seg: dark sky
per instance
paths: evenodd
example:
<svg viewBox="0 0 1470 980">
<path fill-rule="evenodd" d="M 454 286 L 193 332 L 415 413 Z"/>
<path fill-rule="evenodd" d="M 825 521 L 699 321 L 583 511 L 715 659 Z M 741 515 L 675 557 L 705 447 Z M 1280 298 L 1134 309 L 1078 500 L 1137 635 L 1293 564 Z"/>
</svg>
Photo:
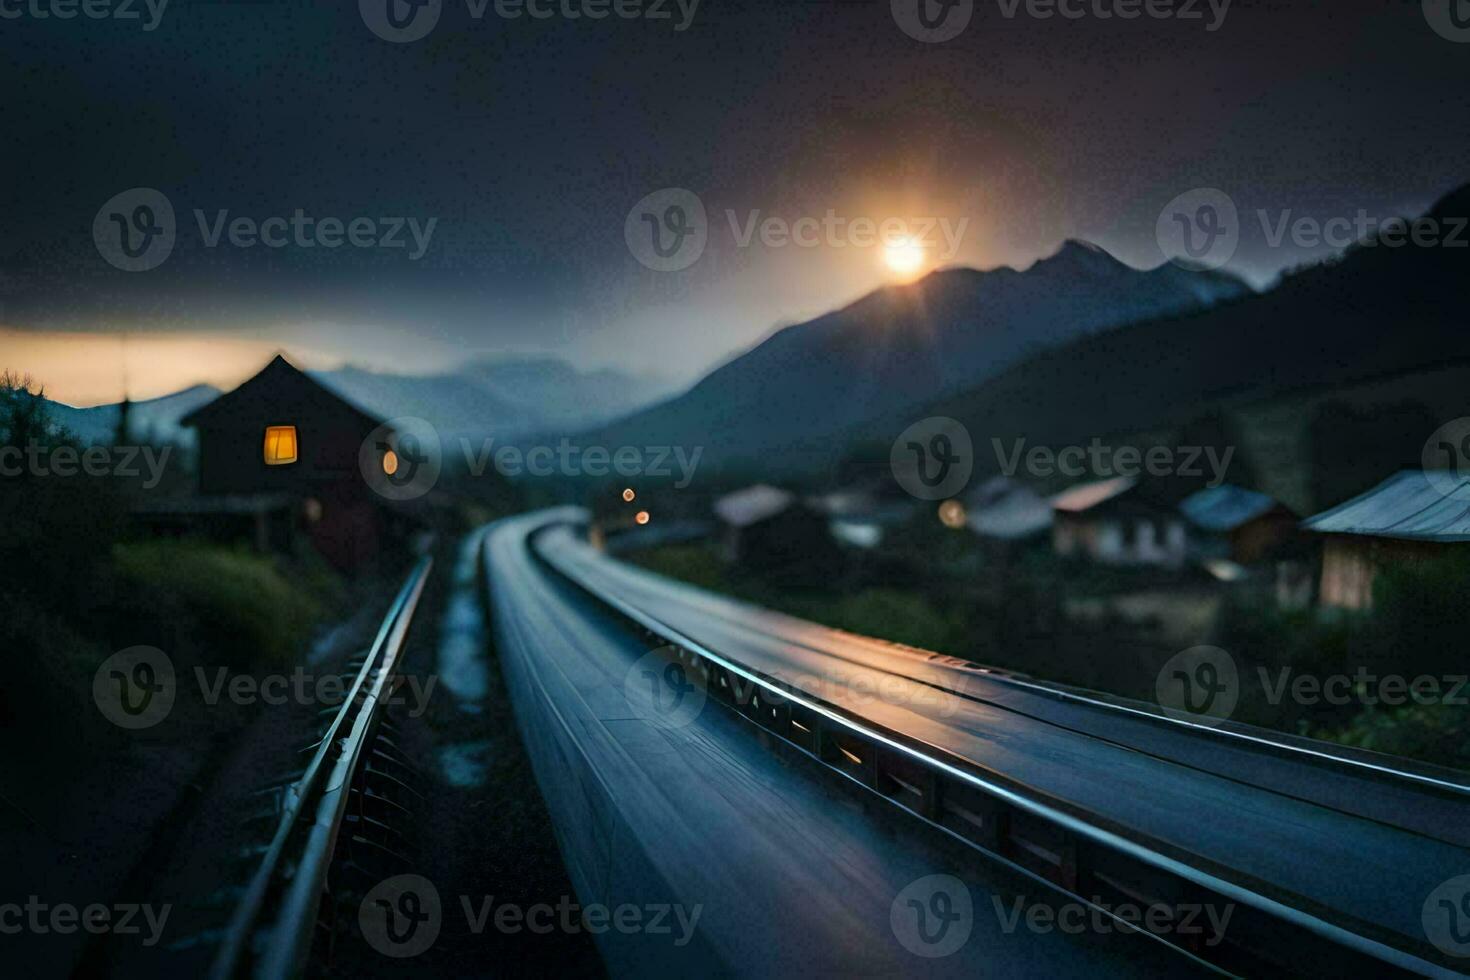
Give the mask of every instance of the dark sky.
<svg viewBox="0 0 1470 980">
<path fill-rule="evenodd" d="M 929 264 L 1024 265 L 1072 236 L 1094 240 L 1139 267 L 1161 262 L 1153 226 L 1165 202 L 1197 186 L 1222 188 L 1241 211 L 1240 247 L 1228 267 L 1260 285 L 1281 269 L 1332 250 L 1269 245 L 1254 212 L 1324 218 L 1416 212 L 1470 176 L 1470 46 L 1437 34 L 1420 2 L 1233 2 L 1215 31 L 1206 0 L 1199 20 L 1098 18 L 1119 0 L 1087 0 L 1081 19 L 1005 16 L 1003 0 L 977 0 L 969 27 L 946 43 L 921 43 L 901 31 L 888 0 L 703 0 L 685 31 L 672 19 L 543 20 L 472 17 L 466 0 L 445 0 L 438 25 L 420 41 L 390 44 L 370 31 L 356 3 L 171 2 L 152 31 L 137 20 L 37 17 L 53 0 L 0 0 L 4 221 L 0 225 L 0 343 L 40 352 L 36 331 L 209 333 L 289 348 L 310 360 L 424 371 L 497 350 L 551 350 L 575 362 L 689 377 L 758 340 L 777 324 L 811 316 L 888 281 L 873 248 L 738 246 L 727 218 L 817 216 L 966 220 L 958 246 Z M 194 213 L 289 217 L 299 208 L 309 217 L 438 219 L 421 259 L 402 248 L 205 247 Z M 638 199 L 667 186 L 693 190 L 707 210 L 710 240 L 698 263 L 678 272 L 654 272 L 637 261 L 624 241 L 624 221 Z M 161 190 L 176 212 L 177 241 L 166 262 L 149 272 L 119 272 L 99 256 L 92 220 L 107 199 L 136 186 Z"/>
</svg>

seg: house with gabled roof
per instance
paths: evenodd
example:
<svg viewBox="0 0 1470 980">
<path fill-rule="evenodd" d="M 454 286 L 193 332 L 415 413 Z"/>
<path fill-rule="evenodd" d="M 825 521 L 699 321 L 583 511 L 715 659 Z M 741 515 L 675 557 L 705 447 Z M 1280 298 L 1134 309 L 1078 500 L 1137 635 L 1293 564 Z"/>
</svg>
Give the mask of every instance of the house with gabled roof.
<svg viewBox="0 0 1470 980">
<path fill-rule="evenodd" d="M 1224 559 L 1242 566 L 1255 564 L 1278 556 L 1295 535 L 1299 516 L 1269 495 L 1229 483 L 1196 491 L 1180 502 L 1179 509 L 1192 526 L 1194 549 L 1199 557 L 1206 560 Z"/>
<path fill-rule="evenodd" d="M 1404 470 L 1393 475 L 1366 492 L 1303 522 L 1302 528 L 1322 537 L 1323 551 L 1319 598 L 1323 606 L 1351 609 L 1372 608 L 1374 581 L 1385 568 L 1426 562 L 1470 546 L 1470 478 L 1451 471 Z"/>
<path fill-rule="evenodd" d="M 344 570 L 360 566 L 378 553 L 392 519 L 385 502 L 370 486 L 362 467 L 376 465 L 391 473 L 398 463 L 391 447 L 392 433 L 382 421 L 343 398 L 277 355 L 255 376 L 184 416 L 180 423 L 197 431 L 198 500 L 191 505 L 196 523 L 212 510 L 256 514 L 257 524 L 269 517 L 276 527 L 270 538 L 279 544 L 281 507 L 286 506 L 289 531 L 302 532 L 332 564 Z"/>
</svg>

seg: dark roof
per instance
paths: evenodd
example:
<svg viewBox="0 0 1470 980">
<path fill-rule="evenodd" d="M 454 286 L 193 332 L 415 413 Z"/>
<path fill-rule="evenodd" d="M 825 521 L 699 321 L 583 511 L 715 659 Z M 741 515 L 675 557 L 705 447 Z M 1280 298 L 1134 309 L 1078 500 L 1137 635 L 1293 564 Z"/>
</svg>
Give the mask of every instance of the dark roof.
<svg viewBox="0 0 1470 980">
<path fill-rule="evenodd" d="M 1192 523 L 1206 531 L 1223 532 L 1232 531 L 1278 507 L 1278 503 L 1268 495 L 1233 485 L 1223 484 L 1216 487 L 1203 489 L 1187 497 L 1180 505 L 1180 510 Z"/>
<path fill-rule="evenodd" d="M 1451 542 L 1470 541 L 1470 479 L 1446 471 L 1427 473 L 1417 470 L 1406 470 L 1392 476 L 1365 493 L 1303 522 L 1303 527 L 1314 532 L 1371 536 L 1397 539 Z"/>
<path fill-rule="evenodd" d="M 257 403 L 263 405 L 286 401 L 282 408 L 289 412 L 310 411 L 333 407 L 345 408 L 373 428 L 382 424 L 382 420 L 357 406 L 295 367 L 278 353 L 263 369 L 230 391 L 195 409 L 181 418 L 179 424 L 185 427 L 195 426 L 218 417 L 253 409 Z"/>
</svg>

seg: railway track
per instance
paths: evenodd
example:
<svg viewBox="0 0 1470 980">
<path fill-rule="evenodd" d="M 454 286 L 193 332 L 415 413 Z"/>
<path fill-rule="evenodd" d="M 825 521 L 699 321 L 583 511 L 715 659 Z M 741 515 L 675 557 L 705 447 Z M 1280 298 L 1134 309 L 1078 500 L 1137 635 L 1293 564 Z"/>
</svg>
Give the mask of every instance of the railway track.
<svg viewBox="0 0 1470 980">
<path fill-rule="evenodd" d="M 396 595 L 339 706 L 328 709 L 323 730 L 299 776 L 262 791 L 272 809 L 274 829 L 239 898 L 223 934 L 209 974 L 215 980 L 295 977 L 306 972 L 315 943 L 334 932 L 329 915 L 323 922 L 322 907 L 334 889 L 328 873 L 344 839 L 369 847 L 383 847 L 388 828 L 383 817 L 403 808 L 397 797 L 408 790 L 403 781 L 408 764 L 397 756 L 391 743 L 392 725 L 384 716 L 395 685 L 405 640 L 433 563 L 427 556 L 413 568 Z"/>
<path fill-rule="evenodd" d="M 1463 964 L 1452 962 L 1424 941 L 1311 899 L 1269 878 L 1252 876 L 1165 838 L 1150 835 L 1006 773 L 982 766 L 957 751 L 818 696 L 665 619 L 647 599 L 574 556 L 567 547 L 539 547 L 548 526 L 530 537 L 529 548 L 543 565 L 641 632 L 650 645 L 665 651 L 667 664 L 708 698 L 759 731 L 764 743 L 791 752 L 877 797 L 905 816 L 971 848 L 979 859 L 1003 863 L 1106 915 L 1120 903 L 1163 908 L 1230 906 L 1236 911 L 1224 942 L 1209 947 L 1182 935 L 1173 921 L 1160 921 L 1153 937 L 1192 960 L 1231 975 L 1372 971 L 1376 975 L 1460 976 Z M 1344 758 L 1339 765 L 1348 776 L 1396 784 L 1396 792 L 1422 795 L 1424 805 L 1464 807 L 1464 788 L 1411 773 L 1385 773 Z M 1340 763 L 1319 752 L 1304 760 L 1298 745 L 1267 746 L 1272 755 L 1315 765 Z M 1186 734 L 1229 745 L 1240 736 L 1203 730 Z M 1087 709 L 1127 717 L 1128 709 L 1095 701 Z M 775 629 L 741 622 L 742 630 Z M 786 635 L 784 645 L 802 642 Z"/>
</svg>

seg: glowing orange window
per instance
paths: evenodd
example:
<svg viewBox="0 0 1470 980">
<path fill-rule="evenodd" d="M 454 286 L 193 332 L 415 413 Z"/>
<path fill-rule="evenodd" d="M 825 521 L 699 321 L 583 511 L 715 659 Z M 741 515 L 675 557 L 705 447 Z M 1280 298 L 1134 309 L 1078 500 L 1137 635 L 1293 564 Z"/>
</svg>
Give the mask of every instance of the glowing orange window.
<svg viewBox="0 0 1470 980">
<path fill-rule="evenodd" d="M 265 430 L 264 447 L 264 462 L 268 465 L 282 465 L 294 463 L 298 458 L 298 446 L 295 426 L 270 426 Z"/>
</svg>

